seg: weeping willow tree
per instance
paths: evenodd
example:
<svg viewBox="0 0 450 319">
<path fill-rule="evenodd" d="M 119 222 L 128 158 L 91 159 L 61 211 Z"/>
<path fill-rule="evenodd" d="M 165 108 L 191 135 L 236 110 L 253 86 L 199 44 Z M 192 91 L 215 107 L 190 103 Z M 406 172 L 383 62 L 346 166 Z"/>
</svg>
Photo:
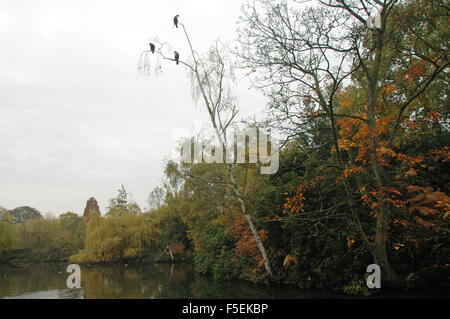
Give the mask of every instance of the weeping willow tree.
<svg viewBox="0 0 450 319">
<path fill-rule="evenodd" d="M 185 67 L 189 73 L 193 96 L 194 100 L 199 100 L 203 101 L 216 137 L 225 157 L 228 157 L 224 164 L 230 179 L 230 186 L 235 197 L 252 233 L 263 260 L 266 272 L 269 278 L 273 277 L 268 255 L 257 229 L 247 208 L 232 169 L 234 164 L 229 161 L 229 153 L 224 150 L 228 150 L 229 141 L 227 137 L 227 132 L 232 126 L 238 113 L 236 102 L 231 89 L 235 79 L 233 67 L 233 63 L 230 58 L 232 54 L 227 45 L 218 40 L 213 43 L 206 54 L 199 54 L 194 48 L 187 31 L 183 23 L 178 23 L 182 30 L 190 50 L 190 56 L 185 60 L 181 59 L 167 42 L 162 42 L 157 38 L 153 38 L 149 50 L 143 51 L 140 56 L 137 69 L 141 74 L 148 75 L 153 71 L 157 74 L 161 71 L 161 64 L 163 60 L 172 61 Z"/>
</svg>

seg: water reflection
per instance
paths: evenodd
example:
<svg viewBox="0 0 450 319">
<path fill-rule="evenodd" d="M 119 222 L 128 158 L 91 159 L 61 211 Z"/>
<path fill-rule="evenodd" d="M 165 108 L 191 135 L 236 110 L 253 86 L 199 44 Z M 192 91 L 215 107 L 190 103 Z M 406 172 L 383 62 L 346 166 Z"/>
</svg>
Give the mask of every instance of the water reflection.
<svg viewBox="0 0 450 319">
<path fill-rule="evenodd" d="M 84 299 L 84 289 L 61 289 L 59 290 L 37 291 L 38 292 L 26 293 L 21 295 L 11 296 L 7 296 L 3 299 L 15 299 L 19 298 L 20 299 Z"/>
<path fill-rule="evenodd" d="M 94 299 L 121 298 L 145 299 L 162 298 L 170 299 L 175 298 L 300 298 L 305 297 L 300 290 L 292 288 L 269 288 L 242 282 L 227 282 L 215 281 L 210 278 L 196 274 L 191 265 L 178 264 L 126 265 L 122 264 L 81 266 L 81 289 L 67 289 L 66 282 L 69 273 L 65 273 L 68 264 L 60 263 L 50 263 L 34 264 L 28 263 L 18 266 L 0 265 L 0 298 L 18 298 L 61 299 L 84 298 Z"/>
</svg>

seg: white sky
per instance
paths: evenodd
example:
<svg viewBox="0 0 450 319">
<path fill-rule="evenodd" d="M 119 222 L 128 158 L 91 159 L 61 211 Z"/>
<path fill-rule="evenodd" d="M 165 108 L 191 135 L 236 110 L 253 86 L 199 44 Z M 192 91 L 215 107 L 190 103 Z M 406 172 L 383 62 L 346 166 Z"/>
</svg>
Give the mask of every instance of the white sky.
<svg viewBox="0 0 450 319">
<path fill-rule="evenodd" d="M 221 36 L 232 41 L 235 37 L 236 24 L 243 0 L 199 0 L 169 1 L 134 0 L 121 1 L 101 0 L 1 0 L 0 5 L 0 205 L 10 209 L 24 205 L 35 207 L 43 213 L 60 214 L 70 210 L 82 214 L 87 199 L 93 195 L 98 201 L 103 214 L 109 198 L 114 197 L 122 183 L 142 208 L 146 206 L 147 194 L 162 180 L 164 161 L 176 145 L 173 137 L 182 128 L 191 129 L 196 121 L 207 120 L 202 104 L 194 105 L 191 98 L 189 79 L 181 66 L 163 63 L 163 74 L 146 79 L 137 77 L 136 67 L 139 53 L 148 48 L 148 39 L 154 36 L 171 43 L 183 59 L 188 53 L 181 30 L 172 27 L 173 16 L 180 13 L 180 20 L 187 28 L 194 45 L 199 51 L 206 50 L 211 42 Z M 263 113 L 265 99 L 250 87 L 244 78 L 235 92 L 239 98 L 240 118 Z"/>
</svg>

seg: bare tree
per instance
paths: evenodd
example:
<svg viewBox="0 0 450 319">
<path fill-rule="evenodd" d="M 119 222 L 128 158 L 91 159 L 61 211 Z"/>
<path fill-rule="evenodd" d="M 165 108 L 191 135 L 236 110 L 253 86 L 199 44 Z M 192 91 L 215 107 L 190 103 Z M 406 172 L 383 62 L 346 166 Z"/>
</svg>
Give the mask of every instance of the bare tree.
<svg viewBox="0 0 450 319">
<path fill-rule="evenodd" d="M 228 47 L 220 41 L 214 42 L 209 51 L 205 55 L 201 55 L 196 52 L 194 48 L 183 23 L 178 23 L 184 33 L 185 37 L 190 49 L 190 61 L 181 60 L 177 57 L 172 58 L 168 56 L 172 50 L 168 43 L 161 43 L 158 39 L 154 38 L 155 52 L 157 55 L 157 59 L 161 58 L 164 60 L 174 61 L 186 67 L 189 72 L 191 80 L 193 95 L 195 99 L 201 99 L 204 103 L 217 139 L 224 153 L 225 157 L 230 154 L 226 152 L 228 144 L 227 132 L 233 124 L 238 112 L 234 97 L 231 91 L 231 85 L 234 80 L 233 63 L 231 60 L 231 53 Z M 225 164 L 230 180 L 230 185 L 237 200 L 238 200 L 241 212 L 245 215 L 248 224 L 251 230 L 260 253 L 263 259 L 266 272 L 270 278 L 273 276 L 268 255 L 257 230 L 247 208 L 238 186 L 235 176 L 232 170 L 233 163 Z M 151 50 L 141 53 L 138 66 L 138 71 L 148 72 L 151 70 L 150 63 L 150 58 Z M 157 73 L 160 69 L 157 63 L 155 70 Z"/>
</svg>

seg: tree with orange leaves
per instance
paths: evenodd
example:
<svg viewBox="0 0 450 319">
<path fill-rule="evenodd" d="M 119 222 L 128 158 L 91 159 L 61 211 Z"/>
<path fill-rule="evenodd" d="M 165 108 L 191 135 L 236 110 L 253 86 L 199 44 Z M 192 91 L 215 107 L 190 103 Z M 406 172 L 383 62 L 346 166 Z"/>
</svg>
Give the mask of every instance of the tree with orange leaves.
<svg viewBox="0 0 450 319">
<path fill-rule="evenodd" d="M 382 269 L 385 282 L 398 284 L 400 279 L 388 260 L 389 227 L 392 221 L 392 212 L 406 209 L 408 204 L 401 190 L 409 177 L 416 175 L 418 170 L 434 169 L 426 164 L 430 154 L 422 153 L 409 154 L 401 149 L 406 137 L 425 127 L 448 133 L 448 114 L 444 113 L 446 96 L 448 101 L 448 80 L 446 76 L 449 66 L 445 41 L 446 8 L 443 4 L 436 6 L 429 1 L 409 2 L 388 1 L 384 2 L 335 0 L 320 1 L 321 6 L 296 8 L 295 5 L 277 4 L 270 1 L 261 0 L 258 7 L 249 4 L 244 11 L 242 22 L 245 26 L 240 38 L 243 48 L 241 55 L 246 66 L 254 70 L 255 82 L 272 97 L 269 107 L 272 125 L 276 128 L 282 126 L 289 139 L 298 139 L 307 152 L 331 145 L 332 154 L 325 165 L 337 174 L 335 181 L 337 191 L 344 195 L 347 210 L 360 238 Z M 315 189 L 315 185 L 309 181 L 300 183 L 293 195 L 287 197 L 283 209 L 286 214 L 308 214 L 305 208 L 309 199 L 305 194 L 306 188 Z M 375 9 L 380 13 L 380 27 L 367 28 L 367 18 Z M 363 223 L 366 206 L 375 220 L 371 226 Z M 432 152 L 444 151 L 439 144 Z M 328 125 L 323 125 L 322 119 L 328 119 Z M 327 143 L 317 143 L 318 137 Z M 320 124 L 320 129 L 311 123 Z"/>
</svg>

